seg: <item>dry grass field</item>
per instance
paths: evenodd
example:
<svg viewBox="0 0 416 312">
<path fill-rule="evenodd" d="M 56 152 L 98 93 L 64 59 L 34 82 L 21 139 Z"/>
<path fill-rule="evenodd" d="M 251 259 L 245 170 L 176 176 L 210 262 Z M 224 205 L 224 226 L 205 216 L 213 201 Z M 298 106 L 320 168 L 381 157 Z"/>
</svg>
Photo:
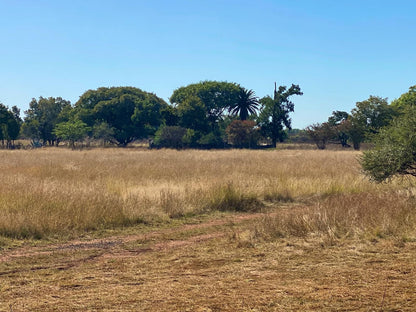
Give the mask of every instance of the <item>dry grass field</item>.
<svg viewBox="0 0 416 312">
<path fill-rule="evenodd" d="M 416 311 L 416 206 L 414 180 L 398 179 L 385 184 L 374 184 L 361 174 L 356 151 L 278 150 L 176 151 L 172 150 L 102 149 L 75 151 L 51 148 L 27 151 L 0 151 L 0 311 Z"/>
</svg>

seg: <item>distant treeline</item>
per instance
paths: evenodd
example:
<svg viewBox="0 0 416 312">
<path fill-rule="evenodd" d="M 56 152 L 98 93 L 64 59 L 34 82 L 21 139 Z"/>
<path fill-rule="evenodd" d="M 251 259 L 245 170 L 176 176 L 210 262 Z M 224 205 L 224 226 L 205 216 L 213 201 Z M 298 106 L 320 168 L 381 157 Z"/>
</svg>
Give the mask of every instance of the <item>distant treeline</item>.
<svg viewBox="0 0 416 312">
<path fill-rule="evenodd" d="M 16 147 L 14 143 L 18 138 L 30 140 L 32 146 L 56 146 L 61 142 L 65 142 L 74 149 L 76 143 L 93 140 L 101 145 L 115 145 L 124 147 L 136 140 L 148 140 L 150 147 L 195 148 L 211 148 L 236 147 L 255 148 L 260 145 L 276 147 L 277 142 L 285 141 L 291 128 L 290 113 L 294 112 L 294 104 L 291 100 L 291 96 L 303 94 L 299 86 L 293 84 L 289 87 L 275 85 L 273 95 L 259 99 L 253 90 L 248 90 L 236 83 L 212 81 L 204 81 L 175 89 L 167 103 L 156 95 L 134 87 L 121 87 L 101 88 L 86 91 L 75 104 L 61 98 L 47 97 L 33 98 L 22 120 L 20 116 L 20 111 L 15 105 L 11 109 L 0 103 L 0 139 L 3 147 L 10 148 Z M 367 139 L 381 127 L 387 124 L 394 115 L 399 113 L 399 109 L 407 95 L 416 91 L 414 86 L 410 91 L 389 105 L 386 99 L 372 96 L 366 101 L 358 102 L 356 107 L 350 114 L 336 110 L 326 123 L 312 125 L 302 131 L 293 133 L 304 138 L 305 134 L 315 141 L 319 148 L 325 148 L 327 140 L 338 140 L 344 147 L 352 143 L 355 148 L 359 148 L 361 142 Z"/>
<path fill-rule="evenodd" d="M 350 113 L 343 111 L 334 111 L 326 122 L 312 124 L 305 129 L 306 133 L 313 139 L 319 149 L 326 149 L 326 144 L 330 141 L 336 141 L 344 147 L 349 147 L 351 143 L 357 151 L 363 141 L 373 142 L 381 130 L 390 126 L 392 122 L 404 114 L 409 113 L 407 108 L 412 107 L 416 107 L 416 86 L 412 86 L 407 93 L 402 94 L 399 98 L 394 100 L 389 105 L 388 99 L 377 96 L 371 96 L 366 100 L 357 103 Z"/>
</svg>

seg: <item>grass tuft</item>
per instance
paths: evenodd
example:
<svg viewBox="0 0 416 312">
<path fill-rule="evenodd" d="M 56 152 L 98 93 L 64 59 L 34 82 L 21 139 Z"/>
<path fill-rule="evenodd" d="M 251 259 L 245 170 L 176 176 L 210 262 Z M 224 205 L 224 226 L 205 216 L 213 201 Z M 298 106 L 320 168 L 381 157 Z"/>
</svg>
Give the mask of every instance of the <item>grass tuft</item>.
<svg viewBox="0 0 416 312">
<path fill-rule="evenodd" d="M 287 237 L 304 237 L 320 235 L 332 240 L 347 238 L 373 239 L 390 237 L 395 238 L 411 239 L 416 237 L 416 201 L 413 196 L 405 197 L 398 192 L 385 192 L 381 193 L 341 194 L 323 198 L 313 205 L 308 207 L 299 207 L 266 217 L 256 224 L 252 231 L 256 233 L 258 238 L 271 239 Z"/>
<path fill-rule="evenodd" d="M 208 210 L 226 211 L 249 212 L 260 211 L 263 205 L 259 199 L 253 194 L 247 194 L 242 192 L 238 190 L 229 182 L 228 184 L 214 188 L 214 189 L 210 192 L 207 207 Z"/>
</svg>

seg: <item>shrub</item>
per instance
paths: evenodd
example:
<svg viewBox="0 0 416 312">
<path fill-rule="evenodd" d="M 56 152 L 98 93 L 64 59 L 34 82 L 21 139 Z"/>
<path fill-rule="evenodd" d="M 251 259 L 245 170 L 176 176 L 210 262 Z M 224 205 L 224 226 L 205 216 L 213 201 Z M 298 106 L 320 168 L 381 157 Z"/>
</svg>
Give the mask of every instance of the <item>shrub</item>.
<svg viewBox="0 0 416 312">
<path fill-rule="evenodd" d="M 187 133 L 187 129 L 177 126 L 166 126 L 159 128 L 159 129 L 156 133 L 155 140 L 154 140 L 156 145 L 161 147 L 174 148 L 178 149 L 182 148 L 184 144 L 183 139 L 186 135 Z"/>
<path fill-rule="evenodd" d="M 406 112 L 395 119 L 391 125 L 381 130 L 375 137 L 375 148 L 364 153 L 361 162 L 364 172 L 374 180 L 380 182 L 390 178 L 395 175 L 409 175 L 416 176 L 416 107 L 409 107 Z"/>
<path fill-rule="evenodd" d="M 237 147 L 252 147 L 256 146 L 260 135 L 258 129 L 255 128 L 256 124 L 254 121 L 248 120 L 235 120 L 230 123 L 231 124 L 227 127 L 226 132 L 228 136 L 228 142 L 233 145 Z"/>
<path fill-rule="evenodd" d="M 327 122 L 320 124 L 314 124 L 306 128 L 306 131 L 311 138 L 315 143 L 317 145 L 318 149 L 325 149 L 327 144 L 328 140 L 334 137 L 335 133 L 333 127 Z"/>
<path fill-rule="evenodd" d="M 238 190 L 230 183 L 226 184 L 213 189 L 210 195 L 208 206 L 209 210 L 230 211 L 255 211 L 261 209 L 263 206 L 261 202 L 257 198 L 255 195 L 245 194 Z"/>
</svg>

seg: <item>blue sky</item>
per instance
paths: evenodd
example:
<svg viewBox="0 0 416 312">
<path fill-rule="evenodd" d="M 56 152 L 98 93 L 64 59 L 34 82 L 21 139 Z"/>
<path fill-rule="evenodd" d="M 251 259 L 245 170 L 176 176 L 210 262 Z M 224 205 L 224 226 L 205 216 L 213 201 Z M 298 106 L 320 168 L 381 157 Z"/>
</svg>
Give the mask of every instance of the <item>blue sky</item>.
<svg viewBox="0 0 416 312">
<path fill-rule="evenodd" d="M 305 95 L 293 98 L 296 112 L 292 115 L 294 128 L 303 128 L 312 123 L 325 121 L 334 110 L 350 111 L 356 103 L 374 95 L 395 99 L 416 83 L 416 1 L 330 0 L 256 0 L 150 0 L 146 1 L 108 0 L 61 0 L 0 0 L 0 102 L 26 110 L 31 98 L 60 96 L 75 103 L 86 90 L 106 86 L 134 86 L 156 94 L 167 101 L 175 88 L 204 80 L 214 80 L 236 82 L 249 89 L 253 89 L 259 97 L 272 94 L 275 80 L 278 85 L 299 84 Z"/>
</svg>

